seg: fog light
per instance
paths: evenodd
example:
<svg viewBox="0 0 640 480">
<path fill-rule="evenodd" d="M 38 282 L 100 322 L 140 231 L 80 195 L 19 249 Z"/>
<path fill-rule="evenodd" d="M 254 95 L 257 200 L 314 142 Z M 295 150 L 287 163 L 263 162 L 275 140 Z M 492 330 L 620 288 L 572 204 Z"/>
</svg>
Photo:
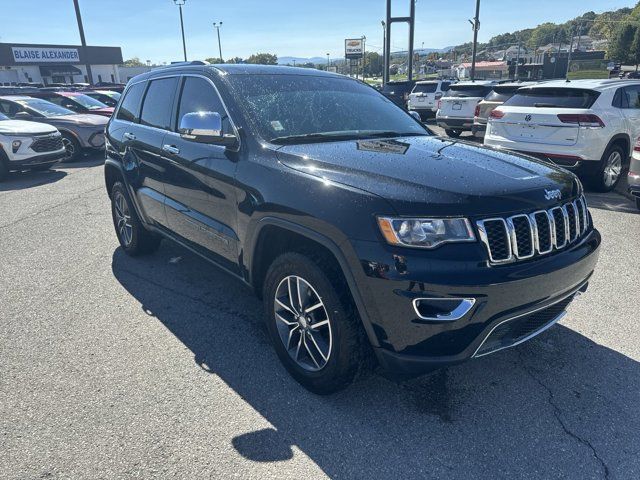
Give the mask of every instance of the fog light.
<svg viewBox="0 0 640 480">
<path fill-rule="evenodd" d="M 444 322 L 460 320 L 469 312 L 475 303 L 475 298 L 415 298 L 413 302 L 414 309 L 420 319 L 435 322 Z"/>
<path fill-rule="evenodd" d="M 20 140 L 14 140 L 12 143 L 12 149 L 13 153 L 16 153 L 20 147 L 22 143 Z"/>
</svg>

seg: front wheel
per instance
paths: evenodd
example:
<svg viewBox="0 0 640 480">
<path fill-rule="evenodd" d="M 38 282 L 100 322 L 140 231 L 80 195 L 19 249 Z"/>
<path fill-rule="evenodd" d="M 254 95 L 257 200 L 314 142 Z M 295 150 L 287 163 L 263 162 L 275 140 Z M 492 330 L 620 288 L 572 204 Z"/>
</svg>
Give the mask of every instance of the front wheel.
<svg viewBox="0 0 640 480">
<path fill-rule="evenodd" d="M 80 158 L 82 150 L 81 145 L 75 137 L 69 133 L 62 133 L 62 141 L 65 148 L 65 155 L 62 160 L 64 162 L 75 162 Z"/>
<path fill-rule="evenodd" d="M 592 177 L 592 185 L 595 190 L 601 192 L 608 192 L 614 189 L 622 177 L 623 167 L 623 160 L 625 156 L 624 149 L 618 145 L 612 145 L 604 154 L 595 172 Z"/>
<path fill-rule="evenodd" d="M 288 253 L 280 256 L 272 263 L 265 278 L 263 291 L 265 300 L 267 330 L 279 358 L 291 375 L 308 390 L 318 394 L 328 394 L 344 388 L 352 382 L 362 366 L 366 364 L 366 339 L 354 308 L 349 300 L 346 285 L 333 275 L 330 268 L 321 267 L 322 261 L 297 253 Z"/>
<path fill-rule="evenodd" d="M 635 200 L 636 202 L 636 206 L 639 211 L 640 209 L 640 198 L 636 198 Z"/>
<path fill-rule="evenodd" d="M 462 130 L 452 129 L 445 129 L 445 131 L 446 135 L 452 138 L 457 138 L 461 136 Z"/>
<path fill-rule="evenodd" d="M 126 253 L 131 256 L 137 256 L 155 251 L 159 246 L 161 239 L 144 228 L 135 211 L 125 187 L 121 182 L 116 182 L 111 189 L 112 217 L 117 236 L 121 246 Z"/>
</svg>

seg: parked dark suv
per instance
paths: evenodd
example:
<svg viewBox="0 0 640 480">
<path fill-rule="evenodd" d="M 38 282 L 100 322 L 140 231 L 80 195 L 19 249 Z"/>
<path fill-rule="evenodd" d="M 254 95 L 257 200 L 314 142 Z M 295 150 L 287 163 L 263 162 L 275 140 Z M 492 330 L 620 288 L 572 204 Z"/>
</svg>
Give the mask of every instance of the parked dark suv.
<svg viewBox="0 0 640 480">
<path fill-rule="evenodd" d="M 112 203 L 113 220 L 122 249 L 132 256 L 154 251 L 162 238 L 172 239 L 251 286 L 264 301 L 267 328 L 276 352 L 290 373 L 307 388 L 317 393 L 329 393 L 348 384 L 372 358 L 391 372 L 413 375 L 513 346 L 545 330 L 561 317 L 576 294 L 585 290 L 596 263 L 601 235 L 593 228 L 580 183 L 573 174 L 541 161 L 436 136 L 379 93 L 357 81 L 331 73 L 278 66 L 178 64 L 132 78 L 107 128 L 106 186 Z"/>
</svg>

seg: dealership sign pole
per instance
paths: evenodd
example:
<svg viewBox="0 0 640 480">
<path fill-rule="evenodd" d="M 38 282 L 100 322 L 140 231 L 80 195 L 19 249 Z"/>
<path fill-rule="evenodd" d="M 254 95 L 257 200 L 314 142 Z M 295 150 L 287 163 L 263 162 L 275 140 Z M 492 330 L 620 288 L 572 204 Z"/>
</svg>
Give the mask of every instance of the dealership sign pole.
<svg viewBox="0 0 640 480">
<path fill-rule="evenodd" d="M 364 54 L 364 38 L 358 38 L 354 39 L 345 39 L 345 59 L 349 61 L 350 69 L 351 74 L 351 60 L 357 60 L 363 58 Z M 356 78 L 357 76 L 357 64 L 356 66 Z"/>
<path fill-rule="evenodd" d="M 74 4 L 75 10 L 79 31 L 82 48 L 85 59 L 88 58 L 86 51 L 86 43 L 82 21 L 78 0 L 74 0 Z M 93 85 L 93 77 L 91 67 L 88 61 L 85 66 L 89 83 Z"/>
</svg>

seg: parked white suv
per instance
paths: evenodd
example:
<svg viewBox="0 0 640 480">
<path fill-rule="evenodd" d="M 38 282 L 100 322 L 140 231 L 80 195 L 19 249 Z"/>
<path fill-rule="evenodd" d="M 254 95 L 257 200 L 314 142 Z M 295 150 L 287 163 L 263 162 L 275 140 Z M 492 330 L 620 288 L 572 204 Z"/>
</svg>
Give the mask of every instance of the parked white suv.
<svg viewBox="0 0 640 480">
<path fill-rule="evenodd" d="M 425 120 L 428 115 L 432 113 L 436 113 L 438 109 L 438 102 L 449 89 L 453 82 L 449 80 L 432 80 L 428 81 L 417 81 L 408 98 L 408 107 L 409 111 L 414 111 L 420 114 L 421 119 Z"/>
<path fill-rule="evenodd" d="M 45 170 L 62 159 L 66 154 L 61 135 L 57 128 L 47 124 L 29 121 L 11 120 L 0 112 L 0 181 L 4 180 L 10 171 L 25 170 Z"/>
<path fill-rule="evenodd" d="M 439 101 L 439 108 L 436 114 L 436 121 L 437 125 L 445 129 L 445 133 L 451 137 L 458 137 L 464 131 L 471 131 L 473 126 L 474 120 L 475 107 L 485 96 L 491 92 L 492 86 L 497 83 L 493 81 L 476 81 L 472 82 L 462 82 L 452 85 Z"/>
<path fill-rule="evenodd" d="M 490 114 L 484 144 L 494 147 L 520 151 L 560 165 L 586 177 L 597 191 L 611 191 L 622 177 L 623 167 L 628 164 L 634 140 L 640 135 L 640 81 L 617 80 L 590 80 L 554 81 L 519 89 L 517 93 Z"/>
</svg>

